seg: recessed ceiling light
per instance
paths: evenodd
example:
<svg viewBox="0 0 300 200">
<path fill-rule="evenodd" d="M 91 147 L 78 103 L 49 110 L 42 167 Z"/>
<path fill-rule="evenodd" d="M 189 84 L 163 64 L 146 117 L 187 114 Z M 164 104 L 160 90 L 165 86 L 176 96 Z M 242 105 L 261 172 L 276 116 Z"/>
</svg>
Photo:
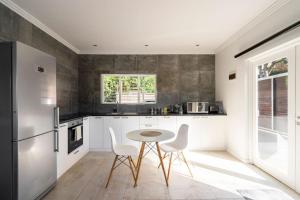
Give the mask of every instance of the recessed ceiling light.
<svg viewBox="0 0 300 200">
<path fill-rule="evenodd" d="M 94 47 L 98 47 L 98 45 L 96 44 L 91 45 Z"/>
<path fill-rule="evenodd" d="M 147 47 L 150 45 L 146 44 L 143 46 Z"/>
<path fill-rule="evenodd" d="M 201 45 L 197 44 L 194 46 L 198 47 Z"/>
</svg>

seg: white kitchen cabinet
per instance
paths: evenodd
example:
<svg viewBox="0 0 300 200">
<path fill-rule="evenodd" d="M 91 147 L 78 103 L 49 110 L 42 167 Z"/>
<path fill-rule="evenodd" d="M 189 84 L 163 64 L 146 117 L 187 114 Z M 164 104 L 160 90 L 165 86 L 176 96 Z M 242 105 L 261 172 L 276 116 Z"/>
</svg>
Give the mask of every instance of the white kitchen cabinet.
<svg viewBox="0 0 300 200">
<path fill-rule="evenodd" d="M 177 117 L 175 116 L 159 116 L 157 117 L 158 119 L 158 127 L 159 129 L 163 129 L 171 131 L 175 133 L 176 135 L 177 127 Z"/>
<path fill-rule="evenodd" d="M 84 154 L 88 153 L 89 149 L 89 137 L 90 127 L 89 129 L 90 123 L 90 118 L 88 117 L 84 117 L 83 120 L 83 154 Z"/>
<path fill-rule="evenodd" d="M 79 160 L 85 155 L 88 153 L 89 149 L 89 119 L 83 121 L 83 144 L 72 152 L 68 153 L 68 123 L 66 123 L 60 124 L 59 129 L 59 148 L 57 154 L 57 176 L 58 178 L 63 174 Z"/>
<path fill-rule="evenodd" d="M 138 148 L 140 147 L 140 142 L 134 141 L 127 138 L 127 133 L 134 130 L 138 130 L 139 128 L 139 117 L 135 116 L 123 116 L 122 118 L 121 116 L 122 132 L 122 144 L 131 145 L 133 145 Z"/>
<path fill-rule="evenodd" d="M 156 116 L 140 116 L 140 129 L 157 129 L 158 127 L 158 117 Z"/>
<path fill-rule="evenodd" d="M 188 148 L 192 150 L 224 150 L 225 148 L 225 135 L 224 131 L 225 117 L 223 116 L 193 116 L 190 122 L 189 135 L 189 143 Z"/>
<path fill-rule="evenodd" d="M 57 154 L 57 177 L 60 177 L 68 168 L 67 164 L 66 163 L 66 158 L 68 154 L 68 124 L 66 123 L 62 124 L 60 124 L 59 129 L 59 145 L 58 143 L 59 148 Z"/>
<path fill-rule="evenodd" d="M 104 127 L 103 144 L 103 148 L 107 150 L 111 150 L 111 137 L 109 131 L 110 126 L 113 130 L 115 134 L 116 140 L 117 143 L 121 144 L 122 142 L 122 121 L 120 116 L 108 116 L 104 118 Z"/>
<path fill-rule="evenodd" d="M 104 117 L 100 116 L 93 116 L 95 117 L 90 117 L 89 122 L 90 123 L 89 130 L 89 149 L 92 151 L 99 151 L 104 149 Z"/>
<path fill-rule="evenodd" d="M 191 128 L 190 125 L 191 127 L 192 116 L 177 116 L 176 131 L 176 135 L 181 125 L 184 124 L 189 125 L 189 132 Z"/>
<path fill-rule="evenodd" d="M 157 117 L 158 121 L 158 127 L 159 129 L 168 130 L 174 133 L 175 135 L 175 137 L 174 138 L 163 142 L 164 143 L 170 142 L 170 141 L 174 140 L 177 134 L 177 117 L 175 116 L 159 116 Z"/>
</svg>

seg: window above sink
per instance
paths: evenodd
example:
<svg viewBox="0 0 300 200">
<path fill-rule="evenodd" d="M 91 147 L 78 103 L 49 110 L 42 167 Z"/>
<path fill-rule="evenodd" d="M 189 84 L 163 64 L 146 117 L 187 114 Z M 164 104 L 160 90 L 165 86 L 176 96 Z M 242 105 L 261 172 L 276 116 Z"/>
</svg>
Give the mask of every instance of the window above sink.
<svg viewBox="0 0 300 200">
<path fill-rule="evenodd" d="M 101 74 L 101 103 L 106 104 L 155 104 L 157 97 L 156 78 L 156 74 Z"/>
</svg>

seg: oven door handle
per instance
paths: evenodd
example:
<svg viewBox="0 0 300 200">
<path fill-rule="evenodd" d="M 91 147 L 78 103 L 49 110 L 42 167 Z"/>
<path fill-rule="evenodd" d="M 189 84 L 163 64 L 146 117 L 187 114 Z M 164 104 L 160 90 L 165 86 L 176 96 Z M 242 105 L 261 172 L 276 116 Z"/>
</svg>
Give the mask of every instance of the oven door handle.
<svg viewBox="0 0 300 200">
<path fill-rule="evenodd" d="M 59 152 L 59 131 L 58 130 L 54 130 L 54 150 L 55 152 Z"/>
</svg>

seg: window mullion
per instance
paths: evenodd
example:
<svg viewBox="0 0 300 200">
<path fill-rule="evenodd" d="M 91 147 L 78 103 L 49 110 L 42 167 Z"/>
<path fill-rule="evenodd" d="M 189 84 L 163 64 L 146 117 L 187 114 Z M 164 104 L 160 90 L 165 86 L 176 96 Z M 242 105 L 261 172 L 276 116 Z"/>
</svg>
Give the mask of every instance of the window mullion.
<svg viewBox="0 0 300 200">
<path fill-rule="evenodd" d="M 274 130 L 274 98 L 275 100 L 274 95 L 274 78 L 272 78 L 271 81 L 271 105 L 272 107 L 271 112 L 271 116 L 272 122 L 271 120 L 272 124 L 272 130 Z"/>
<path fill-rule="evenodd" d="M 120 76 L 119 79 L 119 100 L 118 101 L 121 105 L 122 101 L 121 103 L 122 97 L 122 87 L 123 89 L 122 85 L 123 87 L 122 76 Z"/>
<path fill-rule="evenodd" d="M 140 74 L 138 77 L 138 104 L 142 103 L 140 101 Z"/>
</svg>

